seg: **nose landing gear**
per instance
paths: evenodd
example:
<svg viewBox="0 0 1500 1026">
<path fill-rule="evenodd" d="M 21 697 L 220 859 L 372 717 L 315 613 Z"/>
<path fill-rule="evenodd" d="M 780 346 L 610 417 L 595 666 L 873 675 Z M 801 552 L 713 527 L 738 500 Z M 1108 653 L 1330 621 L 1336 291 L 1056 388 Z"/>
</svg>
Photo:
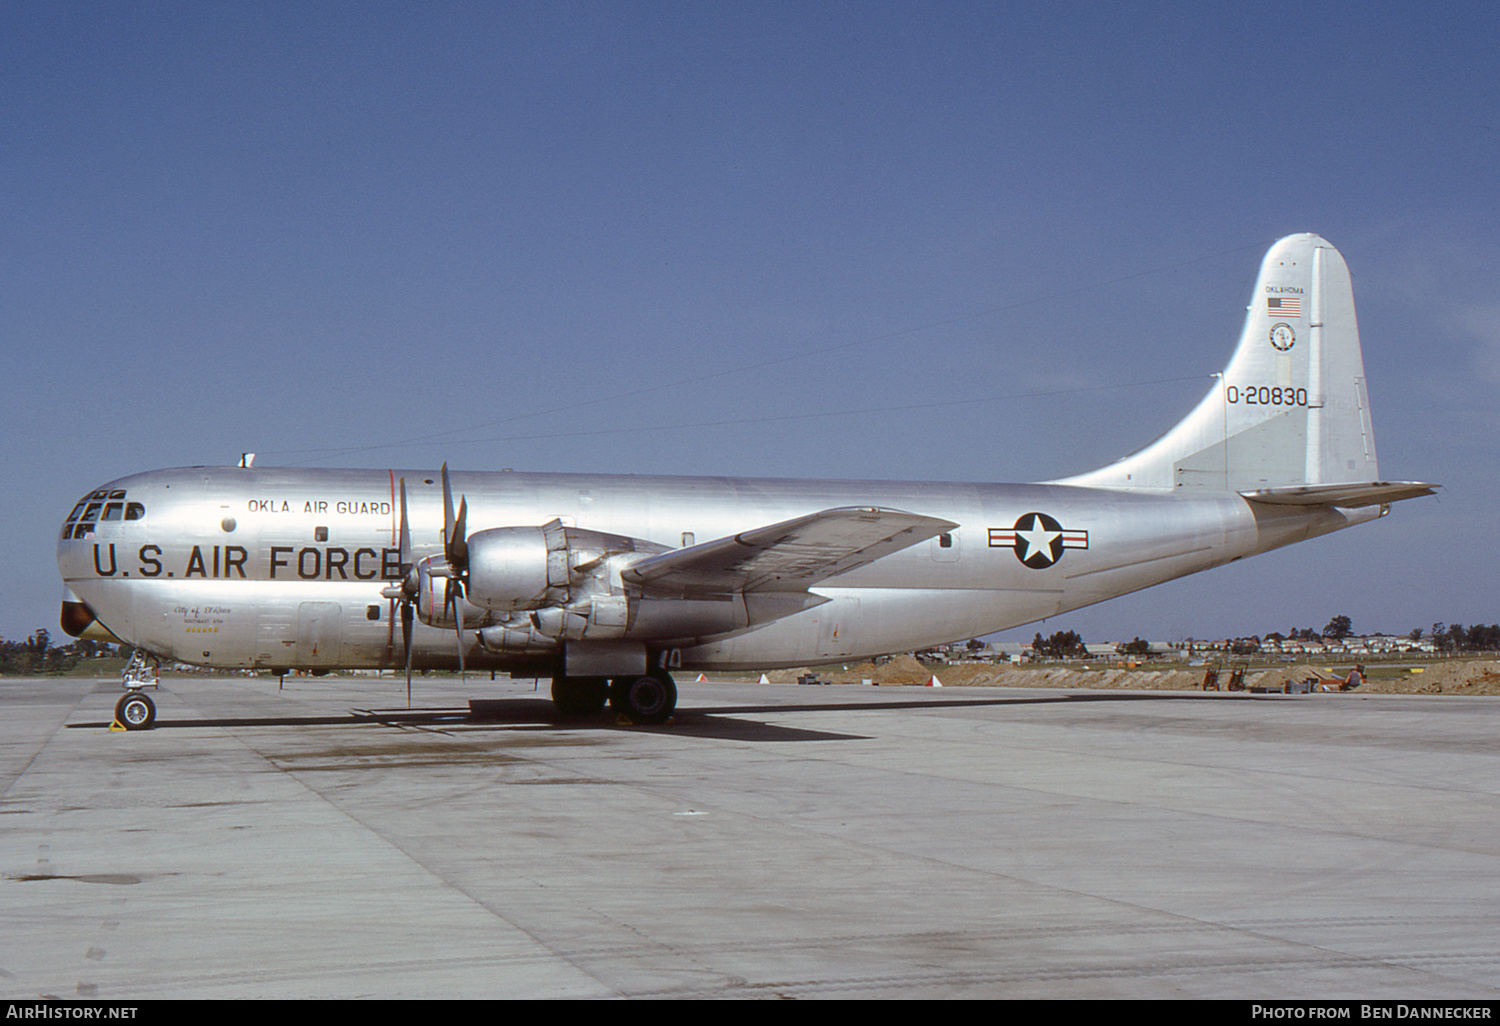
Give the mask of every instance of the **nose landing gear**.
<svg viewBox="0 0 1500 1026">
<path fill-rule="evenodd" d="M 122 684 L 127 693 L 118 700 L 114 712 L 114 722 L 128 730 L 144 730 L 153 728 L 156 714 L 154 702 L 141 690 L 148 687 L 155 688 L 159 686 L 155 660 L 149 657 L 141 650 L 137 649 L 122 672 Z"/>
</svg>

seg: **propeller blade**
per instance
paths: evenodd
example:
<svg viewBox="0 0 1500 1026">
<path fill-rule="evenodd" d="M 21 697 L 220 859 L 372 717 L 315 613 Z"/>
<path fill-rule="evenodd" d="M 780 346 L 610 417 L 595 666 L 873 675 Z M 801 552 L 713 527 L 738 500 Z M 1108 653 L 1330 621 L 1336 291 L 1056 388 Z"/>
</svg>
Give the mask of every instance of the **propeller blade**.
<svg viewBox="0 0 1500 1026">
<path fill-rule="evenodd" d="M 466 497 L 461 496 L 457 515 L 455 517 L 450 480 L 446 461 L 441 469 L 444 503 L 444 555 L 450 566 L 460 574 L 467 569 L 466 513 Z"/>
<path fill-rule="evenodd" d="M 463 637 L 463 620 L 462 587 L 461 582 L 451 576 L 445 584 L 445 613 L 451 606 L 455 625 L 457 648 L 461 675 L 466 679 L 466 674 Z"/>
<path fill-rule="evenodd" d="M 407 508 L 407 496 L 404 476 L 400 481 L 399 557 L 401 573 L 404 577 L 409 571 L 412 562 L 411 555 L 411 540 Z"/>
<path fill-rule="evenodd" d="M 448 578 L 445 588 L 445 612 L 451 605 L 455 625 L 456 639 L 461 676 L 466 678 L 463 630 L 463 582 L 467 569 L 467 534 L 466 530 L 467 510 L 466 497 L 461 496 L 457 514 L 454 513 L 451 484 L 447 465 L 445 461 L 441 468 L 444 504 L 444 556 L 448 566 Z"/>
<path fill-rule="evenodd" d="M 463 629 L 464 625 L 463 610 L 463 598 L 461 584 L 453 581 L 457 595 L 455 601 L 455 613 L 456 633 L 461 679 L 466 681 L 466 673 Z"/>
<path fill-rule="evenodd" d="M 412 664 L 412 636 L 414 612 L 411 601 L 402 601 L 401 615 L 403 642 L 405 651 L 405 667 L 408 705 L 409 709 L 411 705 L 411 686 Z"/>
<path fill-rule="evenodd" d="M 467 573 L 467 559 L 468 555 L 466 525 L 467 513 L 466 496 L 461 496 L 452 538 L 447 555 L 450 563 L 457 571 Z"/>
<path fill-rule="evenodd" d="M 452 537 L 455 519 L 448 465 L 444 462 L 441 467 L 440 475 L 442 483 L 444 510 L 443 540 L 445 557 L 449 549 Z"/>
</svg>

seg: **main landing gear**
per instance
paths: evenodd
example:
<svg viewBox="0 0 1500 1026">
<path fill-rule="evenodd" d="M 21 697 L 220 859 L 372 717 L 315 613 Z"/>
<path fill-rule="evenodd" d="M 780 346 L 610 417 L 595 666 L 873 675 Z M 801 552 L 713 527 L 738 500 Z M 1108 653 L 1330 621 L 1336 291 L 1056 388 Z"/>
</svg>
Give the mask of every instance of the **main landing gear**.
<svg viewBox="0 0 1500 1026">
<path fill-rule="evenodd" d="M 621 718 L 638 725 L 658 724 L 666 721 L 676 708 L 677 692 L 672 678 L 662 670 L 650 675 L 615 678 L 610 681 L 609 697 L 611 709 Z"/>
<path fill-rule="evenodd" d="M 156 715 L 155 703 L 141 690 L 148 687 L 155 688 L 159 686 L 155 661 L 137 648 L 122 673 L 122 684 L 127 693 L 118 700 L 114 712 L 114 721 L 128 730 L 145 730 L 153 727 Z"/>
<path fill-rule="evenodd" d="M 558 711 L 568 718 L 582 718 L 596 716 L 602 712 L 606 698 L 612 711 L 622 719 L 636 725 L 649 725 L 662 723 L 670 717 L 675 709 L 677 693 L 672 677 L 661 670 L 647 675 L 612 678 L 594 677 L 553 677 L 551 694 Z"/>
</svg>

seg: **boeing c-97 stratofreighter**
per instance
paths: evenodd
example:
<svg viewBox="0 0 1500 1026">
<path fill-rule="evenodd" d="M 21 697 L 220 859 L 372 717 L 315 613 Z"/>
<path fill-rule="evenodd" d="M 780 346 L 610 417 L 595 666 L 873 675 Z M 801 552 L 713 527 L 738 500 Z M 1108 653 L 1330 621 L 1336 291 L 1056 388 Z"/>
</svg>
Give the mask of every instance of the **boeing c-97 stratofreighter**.
<svg viewBox="0 0 1500 1026">
<path fill-rule="evenodd" d="M 1429 484 L 1380 480 L 1350 277 L 1340 253 L 1316 234 L 1297 234 L 1276 242 L 1263 261 L 1237 349 L 1201 403 L 1157 441 L 1109 466 L 1074 477 L 1033 484 L 915 483 L 391 470 L 195 468 L 147 472 L 111 481 L 80 499 L 62 524 L 57 560 L 67 589 L 61 619 L 68 633 L 127 641 L 138 652 L 116 714 L 127 728 L 150 727 L 155 706 L 141 690 L 147 656 L 209 667 L 321 671 L 348 668 L 497 670 L 552 680 L 552 698 L 565 714 L 614 711 L 634 723 L 662 722 L 676 706 L 672 671 L 787 668 L 915 650 L 1017 626 L 1383 516 L 1391 501 L 1433 493 Z"/>
</svg>

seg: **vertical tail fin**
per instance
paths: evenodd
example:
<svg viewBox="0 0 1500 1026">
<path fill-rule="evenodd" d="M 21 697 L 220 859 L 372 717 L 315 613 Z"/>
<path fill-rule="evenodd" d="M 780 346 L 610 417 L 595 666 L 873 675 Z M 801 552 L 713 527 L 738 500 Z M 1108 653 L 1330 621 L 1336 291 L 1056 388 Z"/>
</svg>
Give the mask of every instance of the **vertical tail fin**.
<svg viewBox="0 0 1500 1026">
<path fill-rule="evenodd" d="M 1350 277 L 1346 262 L 1335 248 L 1316 234 L 1303 233 L 1278 240 L 1264 258 L 1237 349 L 1209 393 L 1187 417 L 1151 445 L 1107 467 L 1056 483 L 1107 488 L 1196 491 L 1272 492 L 1279 489 L 1307 491 L 1318 486 L 1366 484 L 1380 480 Z"/>
</svg>

